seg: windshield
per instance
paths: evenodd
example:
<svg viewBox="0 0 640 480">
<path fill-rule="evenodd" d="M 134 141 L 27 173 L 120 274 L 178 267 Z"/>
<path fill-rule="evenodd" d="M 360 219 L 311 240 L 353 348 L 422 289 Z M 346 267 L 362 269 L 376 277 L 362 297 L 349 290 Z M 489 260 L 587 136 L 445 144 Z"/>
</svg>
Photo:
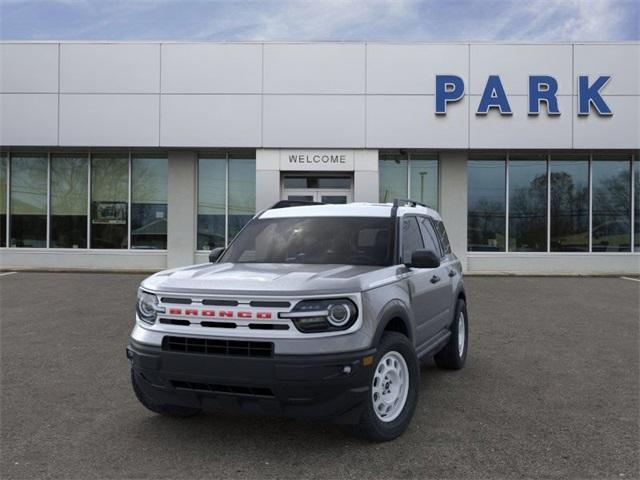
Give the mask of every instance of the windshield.
<svg viewBox="0 0 640 480">
<path fill-rule="evenodd" d="M 220 262 L 247 263 L 282 263 L 315 264 L 383 265 L 392 265 L 393 218 L 365 217 L 306 217 L 304 218 L 284 218 L 252 220 L 236 238 L 222 257 Z"/>
</svg>

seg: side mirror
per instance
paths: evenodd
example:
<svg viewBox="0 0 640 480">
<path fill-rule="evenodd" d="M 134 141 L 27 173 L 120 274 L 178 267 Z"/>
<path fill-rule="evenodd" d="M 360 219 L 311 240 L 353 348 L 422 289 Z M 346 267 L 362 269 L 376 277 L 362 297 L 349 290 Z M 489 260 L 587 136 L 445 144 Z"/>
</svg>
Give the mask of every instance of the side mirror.
<svg viewBox="0 0 640 480">
<path fill-rule="evenodd" d="M 209 262 L 212 263 L 216 263 L 219 258 L 225 250 L 225 248 L 223 247 L 219 247 L 212 249 L 209 255 Z"/>
<path fill-rule="evenodd" d="M 405 265 L 410 268 L 435 268 L 439 267 L 441 262 L 439 256 L 434 251 L 421 249 L 413 252 L 410 264 Z"/>
</svg>

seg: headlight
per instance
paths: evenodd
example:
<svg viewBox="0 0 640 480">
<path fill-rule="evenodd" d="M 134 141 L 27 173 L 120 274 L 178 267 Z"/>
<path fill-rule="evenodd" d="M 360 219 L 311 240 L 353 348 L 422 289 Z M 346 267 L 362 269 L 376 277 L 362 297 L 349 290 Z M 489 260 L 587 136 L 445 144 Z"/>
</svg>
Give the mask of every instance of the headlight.
<svg viewBox="0 0 640 480">
<path fill-rule="evenodd" d="M 350 299 L 323 299 L 321 300 L 308 300 L 298 303 L 291 312 L 284 312 L 279 314 L 279 318 L 287 318 L 291 319 L 298 330 L 305 333 L 310 333 L 327 332 L 345 330 L 352 326 L 357 318 L 358 313 L 356 305 Z"/>
<path fill-rule="evenodd" d="M 160 307 L 156 295 L 146 292 L 139 288 L 136 308 L 138 316 L 144 322 L 151 324 L 155 323 L 158 312 L 164 312 L 164 308 Z"/>
</svg>

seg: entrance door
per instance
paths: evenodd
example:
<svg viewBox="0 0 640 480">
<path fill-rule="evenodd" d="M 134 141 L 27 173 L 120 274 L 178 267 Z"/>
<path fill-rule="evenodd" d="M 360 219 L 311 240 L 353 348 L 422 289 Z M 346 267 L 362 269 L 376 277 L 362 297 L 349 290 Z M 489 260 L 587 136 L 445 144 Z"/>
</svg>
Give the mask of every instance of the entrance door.
<svg viewBox="0 0 640 480">
<path fill-rule="evenodd" d="M 285 174 L 283 180 L 282 199 L 287 200 L 317 202 L 332 204 L 344 204 L 352 202 L 352 181 L 350 176 L 311 176 L 289 175 Z"/>
</svg>

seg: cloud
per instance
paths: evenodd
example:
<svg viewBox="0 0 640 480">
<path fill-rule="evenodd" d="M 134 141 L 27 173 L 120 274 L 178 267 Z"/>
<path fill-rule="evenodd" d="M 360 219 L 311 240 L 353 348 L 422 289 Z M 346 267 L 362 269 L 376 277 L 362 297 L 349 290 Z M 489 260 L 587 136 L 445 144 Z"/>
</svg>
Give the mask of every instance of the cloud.
<svg viewBox="0 0 640 480">
<path fill-rule="evenodd" d="M 238 1 L 222 0 L 0 0 L 0 37 L 4 39 L 62 39 L 240 41 L 352 41 L 356 40 L 385 41 L 474 41 L 489 40 L 512 41 L 598 41 L 639 39 L 640 3 L 636 0 L 323 0 L 242 0 Z"/>
</svg>

